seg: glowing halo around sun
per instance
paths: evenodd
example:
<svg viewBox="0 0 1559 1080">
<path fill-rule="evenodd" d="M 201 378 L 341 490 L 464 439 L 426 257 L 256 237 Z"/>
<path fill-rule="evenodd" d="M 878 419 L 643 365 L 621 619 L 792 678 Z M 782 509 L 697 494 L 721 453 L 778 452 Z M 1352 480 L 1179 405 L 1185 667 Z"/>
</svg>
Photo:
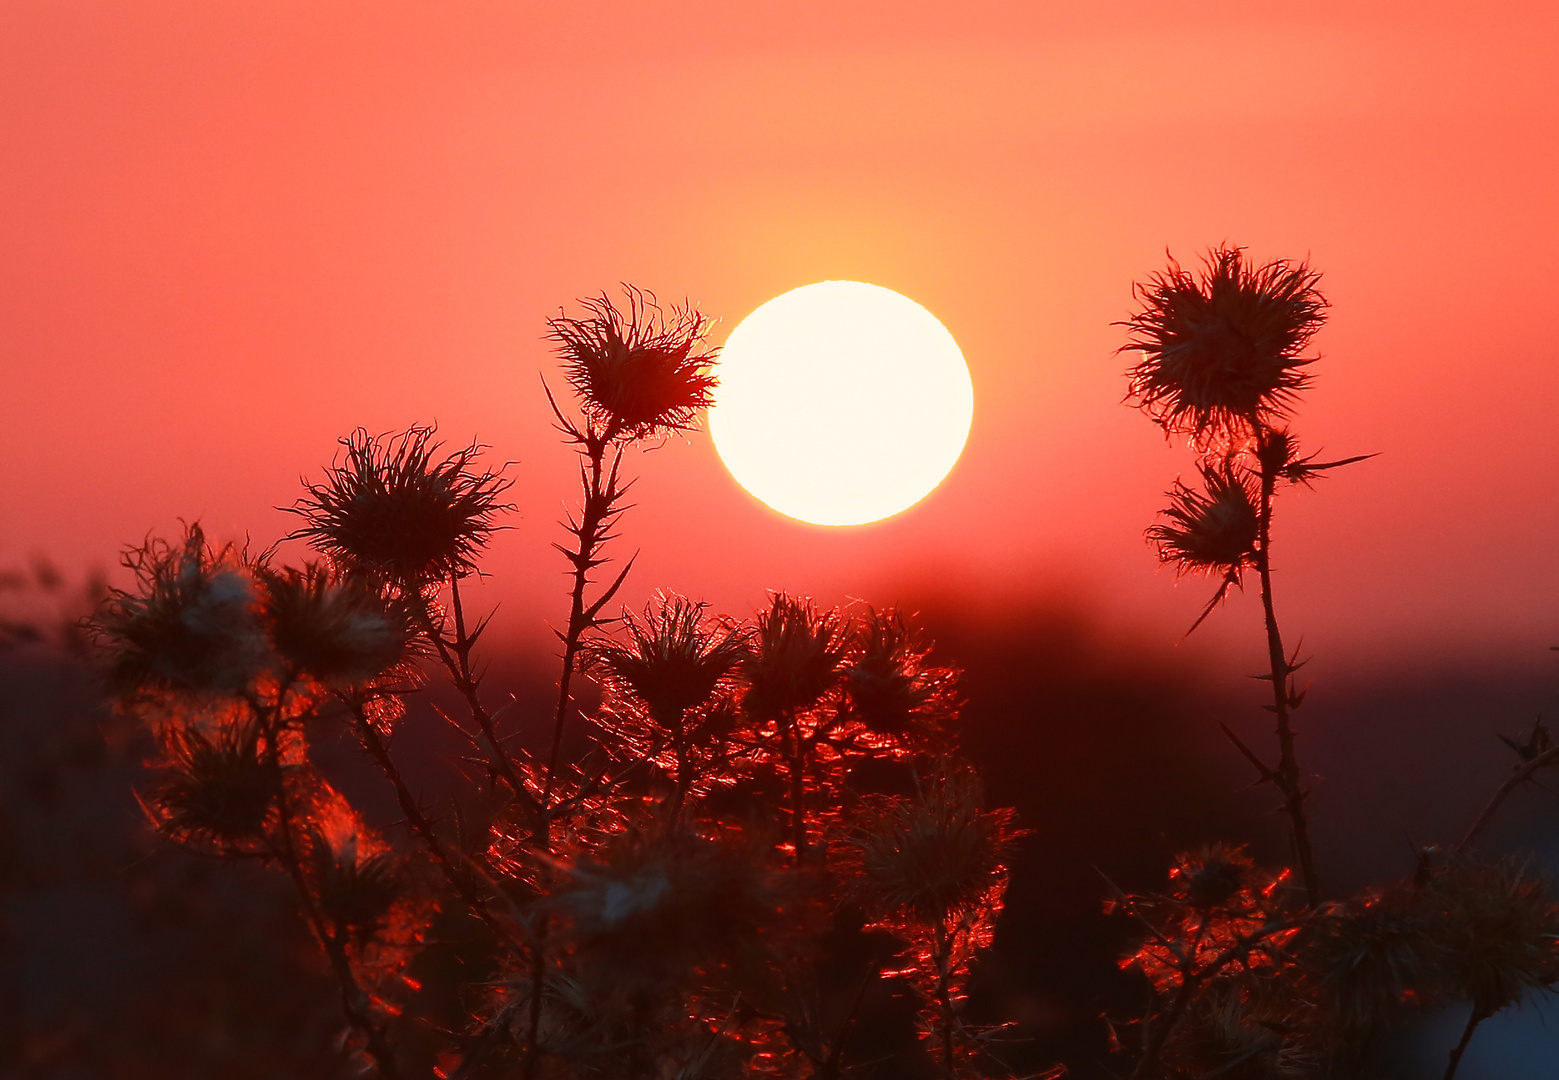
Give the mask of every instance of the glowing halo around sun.
<svg viewBox="0 0 1559 1080">
<path fill-rule="evenodd" d="M 927 309 L 894 291 L 859 281 L 824 281 L 787 292 L 758 307 L 733 330 L 720 353 L 709 429 L 721 459 L 742 488 L 784 515 L 820 525 L 849 526 L 881 520 L 908 509 L 937 487 L 959 458 L 972 423 L 973 393 L 968 367 L 953 337 Z"/>
</svg>

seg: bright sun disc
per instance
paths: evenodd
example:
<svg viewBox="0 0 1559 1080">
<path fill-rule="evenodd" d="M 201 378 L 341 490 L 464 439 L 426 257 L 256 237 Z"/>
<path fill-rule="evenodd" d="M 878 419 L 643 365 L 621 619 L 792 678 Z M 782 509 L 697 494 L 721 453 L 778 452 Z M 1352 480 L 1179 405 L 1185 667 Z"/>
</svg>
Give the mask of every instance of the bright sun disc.
<svg viewBox="0 0 1559 1080">
<path fill-rule="evenodd" d="M 779 512 L 814 524 L 848 526 L 880 520 L 909 508 L 934 489 L 958 461 L 972 423 L 973 391 L 967 366 L 953 337 L 927 309 L 890 289 L 853 281 L 827 281 L 794 289 L 760 306 L 735 328 L 721 351 L 709 427 L 716 447 L 729 472 L 750 493 Z"/>
</svg>

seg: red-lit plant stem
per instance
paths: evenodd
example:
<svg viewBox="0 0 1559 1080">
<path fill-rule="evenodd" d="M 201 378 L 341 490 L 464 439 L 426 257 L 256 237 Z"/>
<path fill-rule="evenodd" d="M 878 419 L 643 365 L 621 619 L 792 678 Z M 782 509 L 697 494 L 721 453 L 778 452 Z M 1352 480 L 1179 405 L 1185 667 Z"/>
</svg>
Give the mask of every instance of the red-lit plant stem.
<svg viewBox="0 0 1559 1080">
<path fill-rule="evenodd" d="M 284 782 L 279 788 L 277 841 L 272 852 L 296 885 L 303 906 L 306 920 L 325 954 L 341 987 L 343 1010 L 352 1026 L 363 1035 L 365 1050 L 380 1075 L 388 1080 L 396 1080 L 400 1075 L 385 1033 L 373 1016 L 369 997 L 358 982 L 340 936 L 330 927 L 318 903 L 303 867 L 294 832 L 294 809 Z M 250 707 L 261 720 L 265 731 L 267 764 L 280 773 L 280 735 L 285 724 L 284 711 L 287 696 L 296 678 L 290 673 L 281 681 L 274 706 L 268 710 L 254 696 L 249 699 Z M 263 723 L 267 710 L 272 714 L 270 724 Z"/>
<path fill-rule="evenodd" d="M 1261 677 L 1271 682 L 1274 703 L 1268 707 L 1275 717 L 1279 754 L 1278 764 L 1269 777 L 1279 789 L 1284 799 L 1284 810 L 1290 818 L 1292 844 L 1308 903 L 1313 907 L 1319 903 L 1320 897 L 1305 805 L 1307 793 L 1303 786 L 1295 750 L 1295 736 L 1291 723 L 1291 713 L 1303 699 L 1291 680 L 1296 667 L 1287 657 L 1274 607 L 1270 557 L 1273 506 L 1276 481 L 1284 464 L 1267 451 L 1271 433 L 1263 426 L 1257 426 L 1258 456 L 1261 467 L 1260 505 L 1258 511 L 1258 541 L 1255 560 L 1260 581 L 1270 674 Z"/>
</svg>

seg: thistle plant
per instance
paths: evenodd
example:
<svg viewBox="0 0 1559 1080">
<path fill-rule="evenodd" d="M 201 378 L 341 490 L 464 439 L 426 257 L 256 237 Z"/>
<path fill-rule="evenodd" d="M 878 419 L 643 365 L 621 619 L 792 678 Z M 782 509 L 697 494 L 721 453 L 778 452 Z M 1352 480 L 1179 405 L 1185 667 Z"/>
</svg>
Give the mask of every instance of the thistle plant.
<svg viewBox="0 0 1559 1080">
<path fill-rule="evenodd" d="M 1139 1029 L 1133 1077 L 1249 1076 L 1354 1078 L 1366 1075 L 1372 1036 L 1423 1008 L 1458 1000 L 1471 1004 L 1469 1020 L 1447 1063 L 1446 1080 L 1454 1078 L 1467 1046 L 1483 1019 L 1559 982 L 1559 899 L 1526 862 L 1480 856 L 1473 848 L 1508 795 L 1559 758 L 1540 721 L 1523 741 L 1504 739 L 1521 761 L 1450 853 L 1425 848 L 1413 880 L 1388 884 L 1343 901 L 1323 898 L 1309 827 L 1307 778 L 1298 764 L 1293 716 L 1305 698 L 1294 677 L 1303 663 L 1286 651 L 1274 601 L 1271 558 L 1275 496 L 1364 457 L 1325 461 L 1302 451 L 1290 425 L 1316 359 L 1308 351 L 1328 309 L 1313 268 L 1283 259 L 1253 266 L 1238 247 L 1212 249 L 1200 275 L 1171 264 L 1136 287 L 1140 309 L 1124 322 L 1133 355 L 1127 398 L 1172 436 L 1184 436 L 1198 455 L 1199 486 L 1176 481 L 1161 519 L 1146 532 L 1163 565 L 1218 579 L 1216 591 L 1191 627 L 1194 631 L 1252 571 L 1259 581 L 1268 665 L 1260 677 L 1271 686 L 1276 758 L 1261 755 L 1225 725 L 1224 732 L 1259 776 L 1281 794 L 1298 882 L 1289 868 L 1261 869 L 1241 849 L 1217 844 L 1176 858 L 1165 893 L 1115 893 L 1107 907 L 1134 920 L 1140 940 L 1121 965 L 1144 976 L 1152 989 Z"/>
<path fill-rule="evenodd" d="M 862 1069 L 857 1034 L 896 992 L 914 1002 L 920 1039 L 901 1053 L 943 1078 L 1004 1075 L 987 1030 L 965 1014 L 969 975 L 998 918 L 1016 830 L 1009 811 L 984 807 L 972 769 L 956 757 L 957 678 L 897 609 L 831 609 L 783 592 L 747 620 L 718 615 L 693 599 L 658 592 L 640 612 L 611 610 L 634 560 L 608 571 L 636 451 L 694 426 L 715 382 L 715 351 L 704 345 L 705 317 L 630 288 L 621 307 L 604 295 L 548 325 L 577 407 L 569 411 L 547 391 L 561 435 L 579 456 L 580 500 L 564 523 L 570 583 L 555 707 L 543 716 L 491 705 L 482 676 L 490 615 L 472 612 L 465 591 L 511 506 L 512 479 L 474 442 L 450 450 L 430 426 L 381 436 L 358 429 L 293 507 L 303 558 L 211 542 L 197 523 L 173 541 L 149 540 L 126 555 L 131 584 L 112 593 L 91 622 L 118 707 L 155 732 L 157 754 L 140 797 L 150 823 L 170 842 L 207 857 L 258 862 L 284 873 L 341 994 L 348 1052 L 361 1070 L 386 1077 L 844 1077 Z M 346 732 L 395 798 L 401 821 L 375 830 L 320 766 L 321 741 Z M 406 774 L 399 737 L 410 725 L 443 723 L 462 744 L 456 798 L 433 804 Z M 448 682 L 459 709 L 421 703 L 432 679 Z M 583 711 L 573 697 L 580 677 L 595 681 L 601 704 Z M 837 992 L 843 966 L 854 995 Z"/>
</svg>

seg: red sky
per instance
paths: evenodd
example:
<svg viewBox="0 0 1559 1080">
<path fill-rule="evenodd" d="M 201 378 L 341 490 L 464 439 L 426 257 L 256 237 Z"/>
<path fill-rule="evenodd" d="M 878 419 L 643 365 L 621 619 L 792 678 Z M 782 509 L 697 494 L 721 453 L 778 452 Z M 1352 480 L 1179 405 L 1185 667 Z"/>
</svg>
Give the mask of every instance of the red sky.
<svg viewBox="0 0 1559 1080">
<path fill-rule="evenodd" d="M 899 290 L 933 310 L 964 347 L 976 388 L 976 421 L 963 461 L 933 497 L 891 522 L 843 531 L 804 526 L 767 511 L 729 480 L 702 433 L 648 455 L 624 545 L 643 548 L 630 599 L 662 584 L 740 611 L 772 588 L 881 601 L 942 591 L 981 611 L 1060 591 L 1096 608 L 1102 621 L 1174 639 L 1209 592 L 1156 569 L 1141 533 L 1190 456 L 1125 407 L 1118 344 L 1134 278 L 1223 240 L 1247 245 L 1255 258 L 1311 256 L 1335 305 L 1298 429 L 1312 448 L 1382 455 L 1282 504 L 1275 558 L 1286 619 L 1313 649 L 1355 659 L 1420 650 L 1526 656 L 1559 642 L 1559 367 L 1552 327 L 1559 312 L 1559 9 L 1550 4 L 744 2 L 625 4 L 7 1 L 0 20 L 0 563 L 42 550 L 68 566 L 107 565 L 123 544 L 191 517 L 264 546 L 286 529 L 300 474 L 317 475 L 340 433 L 436 421 L 452 442 L 477 436 L 514 467 L 521 518 L 495 549 L 491 593 L 516 633 L 562 613 L 562 567 L 548 547 L 573 468 L 549 430 L 537 374 L 552 371 L 543 320 L 573 298 L 628 280 L 720 317 L 717 340 L 763 300 L 812 280 L 853 277 Z M 1186 647 L 1215 651 L 1252 629 L 1250 595 Z"/>
</svg>

